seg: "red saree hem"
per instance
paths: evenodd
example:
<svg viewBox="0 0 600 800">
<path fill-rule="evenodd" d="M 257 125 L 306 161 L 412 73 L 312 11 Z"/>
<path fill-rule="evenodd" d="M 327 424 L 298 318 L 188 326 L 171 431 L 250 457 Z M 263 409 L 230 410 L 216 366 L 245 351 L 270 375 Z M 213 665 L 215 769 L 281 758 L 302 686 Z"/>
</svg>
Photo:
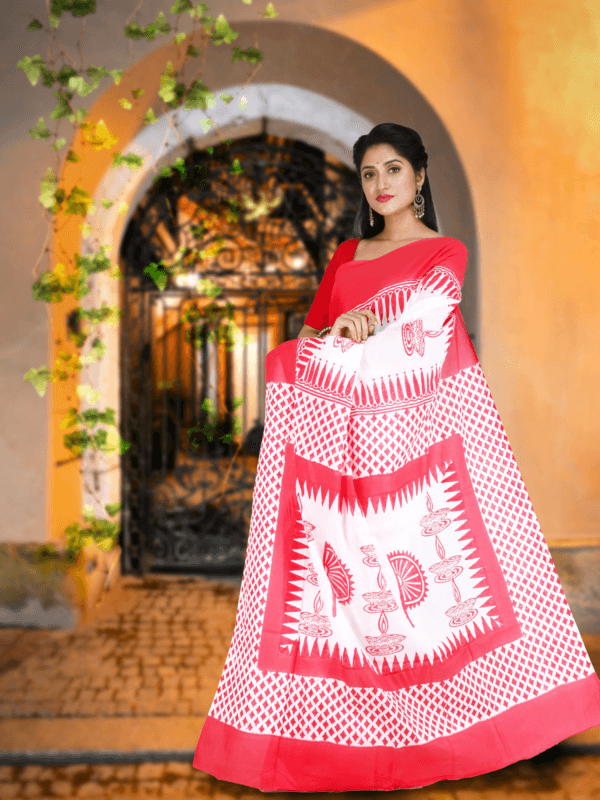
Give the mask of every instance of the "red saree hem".
<svg viewBox="0 0 600 800">
<path fill-rule="evenodd" d="M 594 673 L 585 678 L 560 686 L 451 735 L 425 743 L 396 748 L 379 746 L 352 746 L 243 732 L 210 716 L 205 720 L 192 766 L 223 780 L 257 788 L 263 791 L 331 792 L 389 790 L 424 786 L 443 780 L 457 780 L 497 770 L 517 761 L 534 756 L 568 737 L 599 724 L 600 681 Z"/>
</svg>

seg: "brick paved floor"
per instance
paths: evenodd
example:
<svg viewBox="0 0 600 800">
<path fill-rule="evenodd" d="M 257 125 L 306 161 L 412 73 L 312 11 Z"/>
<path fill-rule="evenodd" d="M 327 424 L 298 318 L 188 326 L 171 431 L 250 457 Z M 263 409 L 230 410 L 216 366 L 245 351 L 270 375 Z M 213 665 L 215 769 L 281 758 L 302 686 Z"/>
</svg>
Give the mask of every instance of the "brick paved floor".
<svg viewBox="0 0 600 800">
<path fill-rule="evenodd" d="M 0 766 L 0 798 L 62 798 L 68 800 L 79 798 L 99 798 L 114 800 L 129 798 L 181 798 L 210 797 L 216 800 L 248 800 L 264 796 L 260 791 L 217 780 L 192 768 L 190 764 L 175 762 L 116 764 L 70 765 L 62 767 L 32 766 L 18 767 Z M 384 795 L 397 800 L 566 800 L 593 800 L 600 797 L 600 755 L 577 755 L 560 752 L 559 748 L 552 748 L 534 759 L 516 763 L 504 769 L 474 778 L 457 781 L 442 781 L 424 789 L 389 792 Z M 275 800 L 322 800 L 333 797 L 333 793 L 268 793 Z M 380 792 L 349 792 L 341 795 L 349 800 L 363 800 L 382 797 Z"/>
<path fill-rule="evenodd" d="M 216 689 L 232 634 L 239 593 L 239 580 L 165 579 L 150 578 L 146 580 L 126 578 L 121 582 L 125 607 L 101 610 L 90 623 L 75 631 L 56 631 L 0 629 L 0 717 L 85 717 L 206 715 Z"/>
<path fill-rule="evenodd" d="M 227 580 L 151 578 L 145 580 L 127 577 L 111 593 L 92 620 L 75 631 L 0 630 L 0 712 L 5 718 L 82 717 L 205 716 L 212 701 L 233 631 L 240 581 Z M 191 763 L 154 762 L 144 763 L 0 766 L 0 798 L 62 798 L 68 800 L 79 798 L 180 798 L 209 796 L 218 800 L 244 800 L 262 796 L 262 792 L 217 780 L 192 768 Z M 532 798 L 539 800 L 600 800 L 600 755 L 570 753 L 559 747 L 493 773 L 459 781 L 443 781 L 424 789 L 387 793 L 400 800 L 488 800 Z M 380 793 L 349 793 L 345 797 L 359 798 Z M 298 794 L 272 794 L 273 798 L 298 798 Z M 332 796 L 309 794 L 306 798 L 323 798 Z"/>
</svg>

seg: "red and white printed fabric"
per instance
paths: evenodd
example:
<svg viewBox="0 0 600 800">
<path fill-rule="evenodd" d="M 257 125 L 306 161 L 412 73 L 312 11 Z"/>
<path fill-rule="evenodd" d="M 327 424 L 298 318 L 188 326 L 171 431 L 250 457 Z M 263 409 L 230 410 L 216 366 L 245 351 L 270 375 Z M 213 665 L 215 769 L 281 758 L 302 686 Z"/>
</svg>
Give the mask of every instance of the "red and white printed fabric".
<svg viewBox="0 0 600 800">
<path fill-rule="evenodd" d="M 332 321 L 344 311 L 370 308 L 379 319 L 375 334 L 362 344 L 342 337 L 306 338 L 283 343 L 268 355 L 265 431 L 259 458 L 246 562 L 233 638 L 220 683 L 198 743 L 193 765 L 218 778 L 270 791 L 340 791 L 408 788 L 484 773 L 536 754 L 573 734 L 600 724 L 600 685 L 569 608 L 486 381 L 458 309 L 468 251 L 458 240 L 442 237 L 418 241 L 369 262 L 351 259 L 358 239 L 339 247 L 314 303 L 328 303 L 324 313 L 314 306 L 306 320 Z"/>
</svg>

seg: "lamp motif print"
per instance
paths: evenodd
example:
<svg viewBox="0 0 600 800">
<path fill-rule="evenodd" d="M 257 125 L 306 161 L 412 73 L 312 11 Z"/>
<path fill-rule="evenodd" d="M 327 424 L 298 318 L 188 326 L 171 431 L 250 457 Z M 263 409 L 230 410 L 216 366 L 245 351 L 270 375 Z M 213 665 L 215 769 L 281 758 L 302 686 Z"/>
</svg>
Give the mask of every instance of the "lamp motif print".
<svg viewBox="0 0 600 800">
<path fill-rule="evenodd" d="M 377 582 L 380 592 L 373 592 L 363 593 L 363 598 L 369 602 L 363 609 L 368 613 L 380 613 L 378 624 L 380 636 L 375 637 L 365 636 L 368 644 L 364 649 L 371 655 L 389 655 L 403 651 L 402 641 L 406 638 L 404 635 L 388 633 L 389 626 L 387 614 L 400 608 L 393 597 L 392 592 L 387 589 L 387 582 L 383 573 L 375 552 L 375 548 L 372 544 L 360 547 L 365 556 L 362 560 L 365 565 L 378 569 Z"/>
<path fill-rule="evenodd" d="M 434 579 L 437 583 L 452 582 L 453 595 L 458 604 L 444 612 L 451 618 L 449 623 L 453 628 L 465 624 L 478 615 L 478 610 L 474 608 L 475 598 L 462 601 L 461 593 L 454 579 L 463 572 L 463 568 L 457 564 L 461 559 L 462 555 L 456 555 L 446 559 L 446 552 L 438 534 L 450 526 L 451 521 L 447 518 L 450 508 L 444 508 L 434 511 L 430 494 L 426 493 L 426 502 L 429 513 L 421 519 L 420 524 L 423 529 L 421 533 L 424 536 L 435 536 L 435 546 L 437 554 L 443 560 L 430 567 L 430 571 L 436 574 Z"/>
<path fill-rule="evenodd" d="M 423 357 L 425 350 L 425 337 L 437 337 L 443 332 L 441 328 L 439 331 L 423 331 L 423 323 L 421 319 L 418 319 L 402 324 L 402 337 L 405 351 L 409 356 L 414 352 Z"/>
</svg>

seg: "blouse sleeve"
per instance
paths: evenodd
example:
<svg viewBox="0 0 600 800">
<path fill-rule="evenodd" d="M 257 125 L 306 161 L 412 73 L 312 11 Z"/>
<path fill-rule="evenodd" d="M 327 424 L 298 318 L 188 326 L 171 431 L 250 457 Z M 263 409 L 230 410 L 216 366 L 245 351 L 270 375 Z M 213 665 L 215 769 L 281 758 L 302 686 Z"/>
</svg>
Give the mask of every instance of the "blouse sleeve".
<svg viewBox="0 0 600 800">
<path fill-rule="evenodd" d="M 451 271 L 455 277 L 460 287 L 462 287 L 464 281 L 467 264 L 468 254 L 468 248 L 459 240 L 455 239 L 451 239 L 449 244 L 436 260 L 436 265 L 445 267 Z"/>
<path fill-rule="evenodd" d="M 308 314 L 305 320 L 305 324 L 317 330 L 321 330 L 330 324 L 328 317 L 329 304 L 337 270 L 340 265 L 351 259 L 358 242 L 356 238 L 341 243 L 336 250 L 329 264 L 326 269 Z"/>
</svg>

